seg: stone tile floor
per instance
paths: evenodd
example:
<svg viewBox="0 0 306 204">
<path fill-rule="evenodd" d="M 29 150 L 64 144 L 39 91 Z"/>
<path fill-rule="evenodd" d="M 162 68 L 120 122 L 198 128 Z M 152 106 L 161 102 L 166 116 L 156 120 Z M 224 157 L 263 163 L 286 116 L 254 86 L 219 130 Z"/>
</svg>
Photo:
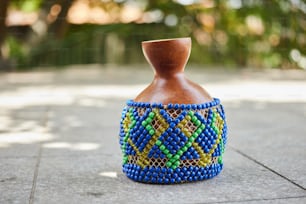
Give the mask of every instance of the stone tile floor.
<svg viewBox="0 0 306 204">
<path fill-rule="evenodd" d="M 282 71 L 274 70 L 257 72 L 249 70 L 235 71 L 227 71 L 189 67 L 186 74 L 189 78 L 205 87 L 212 95 L 221 99 L 225 107 L 229 129 L 228 141 L 224 159 L 225 167 L 221 174 L 212 179 L 200 182 L 177 185 L 152 185 L 133 182 L 124 176 L 121 171 L 121 155 L 118 142 L 118 133 L 121 111 L 127 99 L 135 97 L 152 79 L 152 74 L 149 68 L 137 69 L 130 67 L 113 68 L 90 65 L 82 68 L 77 66 L 59 71 L 37 71 L 25 73 L 14 73 L 0 74 L 0 203 L 178 203 L 306 203 L 306 71 Z"/>
</svg>

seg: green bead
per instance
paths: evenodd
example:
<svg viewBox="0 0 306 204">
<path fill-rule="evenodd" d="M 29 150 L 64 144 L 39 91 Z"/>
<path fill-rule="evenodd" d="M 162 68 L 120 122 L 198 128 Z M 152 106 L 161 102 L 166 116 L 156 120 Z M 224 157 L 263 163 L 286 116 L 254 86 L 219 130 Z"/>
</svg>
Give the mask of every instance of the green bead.
<svg viewBox="0 0 306 204">
<path fill-rule="evenodd" d="M 184 151 L 180 150 L 176 153 L 180 156 L 184 153 L 182 152 Z"/>
<path fill-rule="evenodd" d="M 151 123 L 152 121 L 152 117 L 151 119 L 150 117 L 146 119 L 147 124 L 148 123 Z"/>
<path fill-rule="evenodd" d="M 169 154 L 166 154 L 166 156 L 168 159 L 172 158 L 173 155 L 171 153 L 167 153 Z"/>
<path fill-rule="evenodd" d="M 221 155 L 218 159 L 218 163 L 221 164 L 223 163 L 223 160 Z"/>
<path fill-rule="evenodd" d="M 197 117 L 196 116 L 192 116 L 192 120 L 191 118 L 192 122 L 196 122 L 197 121 Z"/>
<path fill-rule="evenodd" d="M 175 159 L 174 157 L 170 159 L 170 162 L 174 163 L 177 159 Z"/>
<path fill-rule="evenodd" d="M 188 150 L 188 148 L 189 147 L 185 146 L 182 148 L 182 152 L 183 150 L 184 152 Z"/>
<path fill-rule="evenodd" d="M 153 128 L 152 127 L 151 125 L 148 125 L 144 128 L 147 128 L 145 129 L 149 131 Z"/>
<path fill-rule="evenodd" d="M 150 135 L 154 135 L 155 134 L 155 130 L 151 129 L 149 132 Z"/>
<path fill-rule="evenodd" d="M 196 126 L 200 126 L 201 125 L 201 121 L 200 120 L 196 120 L 195 123 Z"/>
<path fill-rule="evenodd" d="M 200 134 L 196 132 L 192 134 L 193 139 L 194 138 L 197 138 L 199 135 Z"/>
<path fill-rule="evenodd" d="M 166 149 L 162 152 L 167 155 L 168 153 L 169 155 L 169 151 L 170 150 Z"/>
<path fill-rule="evenodd" d="M 160 151 L 161 149 L 162 151 L 166 149 L 167 148 L 163 145 L 161 145 L 160 147 Z"/>
<path fill-rule="evenodd" d="M 154 112 L 150 112 L 149 115 L 150 118 L 152 118 L 156 115 L 155 114 Z"/>
<path fill-rule="evenodd" d="M 188 141 L 189 140 L 191 142 L 192 142 L 196 139 L 193 137 L 189 137 Z M 187 142 L 187 144 L 188 144 L 188 143 Z"/>
<path fill-rule="evenodd" d="M 193 113 L 195 112 L 189 111 L 188 115 L 193 116 L 195 114 Z"/>
<path fill-rule="evenodd" d="M 172 169 L 176 169 L 177 167 L 177 166 L 173 164 L 171 167 Z"/>
<path fill-rule="evenodd" d="M 124 142 L 128 142 L 127 141 L 129 137 L 127 136 L 124 137 Z"/>
<path fill-rule="evenodd" d="M 179 155 L 175 155 L 174 158 L 176 160 L 177 160 L 181 157 Z"/>
<path fill-rule="evenodd" d="M 157 146 L 159 146 L 163 143 L 159 140 L 157 140 L 156 143 Z"/>
<path fill-rule="evenodd" d="M 147 122 L 146 121 L 142 121 L 142 124 L 141 122 L 142 126 L 146 126 L 147 124 Z"/>
<path fill-rule="evenodd" d="M 180 165 L 180 161 L 176 161 L 174 164 L 176 165 L 174 166 L 179 166 Z"/>
<path fill-rule="evenodd" d="M 167 167 L 171 167 L 172 164 L 169 160 L 166 164 Z"/>
<path fill-rule="evenodd" d="M 204 124 L 200 124 L 202 125 L 200 126 L 203 131 L 205 129 L 205 125 Z"/>
<path fill-rule="evenodd" d="M 123 158 L 123 164 L 126 164 L 128 162 L 128 158 L 129 157 L 125 156 Z"/>
<path fill-rule="evenodd" d="M 197 134 L 200 134 L 202 131 L 201 127 L 200 129 L 199 127 L 196 131 Z"/>
<path fill-rule="evenodd" d="M 186 145 L 188 148 L 192 146 L 192 143 L 191 142 L 187 142 Z"/>
</svg>

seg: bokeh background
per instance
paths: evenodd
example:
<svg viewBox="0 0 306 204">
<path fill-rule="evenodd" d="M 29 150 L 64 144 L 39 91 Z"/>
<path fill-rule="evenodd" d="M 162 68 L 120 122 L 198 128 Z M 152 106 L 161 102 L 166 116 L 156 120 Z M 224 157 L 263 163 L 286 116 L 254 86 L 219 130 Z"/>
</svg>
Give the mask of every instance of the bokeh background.
<svg viewBox="0 0 306 204">
<path fill-rule="evenodd" d="M 78 64 L 136 64 L 145 63 L 144 58 L 141 52 L 140 42 L 145 40 L 191 36 L 193 42 L 190 63 L 208 67 L 242 68 L 249 67 L 259 69 L 268 68 L 291 69 L 306 69 L 306 2 L 301 0 L 177 0 L 38 0 L 0 0 L 0 70 L 20 70 L 36 68 L 61 67 L 65 65 Z"/>
</svg>

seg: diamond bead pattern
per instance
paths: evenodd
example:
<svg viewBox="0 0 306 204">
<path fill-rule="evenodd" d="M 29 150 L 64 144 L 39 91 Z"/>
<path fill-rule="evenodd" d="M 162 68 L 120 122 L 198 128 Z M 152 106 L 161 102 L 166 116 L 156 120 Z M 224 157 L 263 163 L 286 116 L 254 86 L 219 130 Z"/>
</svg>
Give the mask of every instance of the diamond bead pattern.
<svg viewBox="0 0 306 204">
<path fill-rule="evenodd" d="M 128 102 L 128 106 L 123 111 L 120 126 L 120 143 L 123 155 L 123 170 L 129 178 L 137 181 L 153 183 L 177 183 L 211 178 L 219 173 L 223 166 L 223 156 L 226 139 L 227 127 L 225 121 L 224 109 L 217 98 L 209 104 L 195 105 L 169 105 L 155 104 L 151 106 L 147 104 L 134 102 Z"/>
</svg>

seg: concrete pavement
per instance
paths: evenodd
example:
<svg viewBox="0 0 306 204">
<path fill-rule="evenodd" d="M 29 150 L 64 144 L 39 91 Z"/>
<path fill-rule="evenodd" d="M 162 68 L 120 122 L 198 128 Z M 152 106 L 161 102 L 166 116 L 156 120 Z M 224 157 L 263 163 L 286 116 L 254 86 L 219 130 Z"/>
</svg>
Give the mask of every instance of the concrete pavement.
<svg viewBox="0 0 306 204">
<path fill-rule="evenodd" d="M 94 64 L 83 67 L 75 67 L 58 71 L 38 71 L 26 73 L 9 73 L 0 75 L 0 203 L 209 203 L 306 203 L 306 73 L 302 71 L 281 71 L 275 70 L 256 72 L 247 70 L 241 71 L 208 70 L 190 67 L 186 71 L 189 78 L 202 85 L 215 97 L 219 97 L 225 106 L 229 131 L 228 140 L 224 160 L 224 170 L 215 178 L 201 182 L 173 185 L 152 185 L 133 182 L 121 173 L 121 154 L 118 142 L 118 134 L 121 111 L 127 99 L 135 97 L 152 79 L 152 72 L 146 64 L 142 70 L 130 67 L 114 68 L 98 68 Z"/>
</svg>

